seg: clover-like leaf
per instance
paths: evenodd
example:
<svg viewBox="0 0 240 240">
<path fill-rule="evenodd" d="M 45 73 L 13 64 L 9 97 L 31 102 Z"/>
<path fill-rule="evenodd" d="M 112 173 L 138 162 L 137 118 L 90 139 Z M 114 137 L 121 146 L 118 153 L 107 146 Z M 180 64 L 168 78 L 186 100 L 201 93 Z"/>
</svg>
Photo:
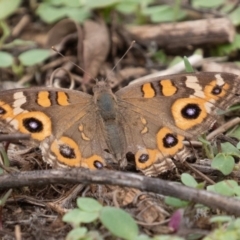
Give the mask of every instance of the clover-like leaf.
<svg viewBox="0 0 240 240">
<path fill-rule="evenodd" d="M 137 237 L 138 233 L 138 227 L 131 215 L 121 209 L 116 208 L 112 207 L 105 207 L 101 210 L 100 215 L 100 219 L 103 225 L 114 235 L 123 239 L 130 240 L 134 239 Z"/>
<path fill-rule="evenodd" d="M 217 169 L 223 173 L 224 175 L 228 175 L 229 174 L 233 171 L 235 164 L 234 158 L 232 156 L 221 153 L 220 153 L 216 155 L 212 161 L 211 165 L 213 169 L 214 168 Z"/>
<path fill-rule="evenodd" d="M 82 197 L 77 199 L 77 206 L 82 210 L 88 212 L 97 212 L 101 210 L 102 209 L 102 205 L 99 202 L 92 198 Z"/>
</svg>

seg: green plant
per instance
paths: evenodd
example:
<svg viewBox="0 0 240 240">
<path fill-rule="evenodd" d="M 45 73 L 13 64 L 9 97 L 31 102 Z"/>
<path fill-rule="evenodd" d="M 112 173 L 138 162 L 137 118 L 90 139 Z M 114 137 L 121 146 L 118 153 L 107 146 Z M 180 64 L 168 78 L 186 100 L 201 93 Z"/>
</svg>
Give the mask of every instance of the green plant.
<svg viewBox="0 0 240 240">
<path fill-rule="evenodd" d="M 240 239 L 240 227 L 239 229 L 240 223 L 240 218 L 234 219 L 228 216 L 217 216 L 210 219 L 210 222 L 215 222 L 219 223 L 219 227 L 203 239 L 204 240 L 212 240 L 214 239 L 223 240 L 227 239 L 236 240 Z M 222 223 L 227 223 L 227 227 L 225 224 Z"/>
<path fill-rule="evenodd" d="M 115 236 L 119 237 L 123 239 L 135 239 L 138 235 L 138 226 L 134 220 L 129 214 L 122 210 L 114 207 L 105 206 L 105 207 L 95 200 L 90 198 L 77 198 L 77 204 L 78 208 L 71 210 L 63 216 L 63 221 L 70 223 L 73 227 L 73 230 L 69 232 L 66 239 L 70 240 L 85 239 L 92 239 L 91 237 L 92 231 L 88 231 L 86 227 L 82 226 L 82 224 L 91 223 L 95 223 L 99 220 L 105 228 Z M 101 236 L 99 232 L 98 234 L 99 238 Z"/>
<path fill-rule="evenodd" d="M 21 0 L 1 0 L 0 3 L 0 28 L 2 31 L 2 33 L 0 39 L 0 47 L 4 42 L 6 38 L 10 35 L 10 30 L 7 24 L 6 19 L 15 12 L 20 4 L 21 4 Z"/>
</svg>

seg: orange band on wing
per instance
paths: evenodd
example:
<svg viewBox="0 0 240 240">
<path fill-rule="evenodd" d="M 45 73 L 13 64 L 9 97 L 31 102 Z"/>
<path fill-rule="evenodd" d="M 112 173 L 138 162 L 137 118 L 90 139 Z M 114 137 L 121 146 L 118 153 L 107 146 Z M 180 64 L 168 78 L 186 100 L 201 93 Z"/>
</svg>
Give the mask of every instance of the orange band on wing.
<svg viewBox="0 0 240 240">
<path fill-rule="evenodd" d="M 37 101 L 38 105 L 42 106 L 43 107 L 49 107 L 51 106 L 51 102 L 49 98 L 50 93 L 47 91 L 42 91 L 38 93 L 38 96 Z"/>
<path fill-rule="evenodd" d="M 146 98 L 153 98 L 155 95 L 155 91 L 152 85 L 150 84 L 152 83 L 146 83 L 142 85 L 143 97 Z"/>
<path fill-rule="evenodd" d="M 165 96 L 170 96 L 174 95 L 177 91 L 177 89 L 173 84 L 171 80 L 162 80 L 161 79 L 160 84 L 162 87 L 162 94 Z"/>
<path fill-rule="evenodd" d="M 69 105 L 68 99 L 69 99 L 67 94 L 64 92 L 57 92 L 57 103 L 62 106 L 66 106 Z"/>
</svg>

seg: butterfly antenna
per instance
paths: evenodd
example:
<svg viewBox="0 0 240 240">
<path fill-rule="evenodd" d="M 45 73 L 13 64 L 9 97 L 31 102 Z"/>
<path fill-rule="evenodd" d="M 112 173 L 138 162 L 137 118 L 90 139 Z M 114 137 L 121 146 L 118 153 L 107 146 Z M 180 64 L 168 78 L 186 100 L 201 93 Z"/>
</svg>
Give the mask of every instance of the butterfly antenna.
<svg viewBox="0 0 240 240">
<path fill-rule="evenodd" d="M 113 72 L 117 66 L 120 62 L 126 55 L 133 46 L 134 45 L 136 41 L 134 40 L 133 40 L 130 45 L 129 47 L 123 55 L 117 62 L 113 68 L 112 69 Z"/>
<path fill-rule="evenodd" d="M 79 69 L 81 70 L 90 77 L 90 78 L 95 80 L 96 81 L 96 79 L 94 79 L 91 75 L 78 65 L 72 61 L 68 61 L 70 62 Z M 65 57 L 65 56 L 56 49 L 55 46 L 52 46 L 51 49 L 60 55 L 60 56 Z"/>
</svg>

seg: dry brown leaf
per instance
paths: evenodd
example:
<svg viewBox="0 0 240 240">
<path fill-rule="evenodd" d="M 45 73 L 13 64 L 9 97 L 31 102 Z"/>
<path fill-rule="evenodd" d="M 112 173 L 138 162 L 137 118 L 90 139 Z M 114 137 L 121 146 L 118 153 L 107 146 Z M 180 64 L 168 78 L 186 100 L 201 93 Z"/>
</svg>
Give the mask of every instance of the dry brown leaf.
<svg viewBox="0 0 240 240">
<path fill-rule="evenodd" d="M 106 59 L 107 56 L 109 52 L 110 46 L 110 38 L 108 30 L 104 22 L 99 22 L 89 21 L 91 20 L 84 22 L 83 29 L 84 33 L 83 48 L 83 67 L 86 72 L 83 78 L 83 82 L 87 83 L 90 79 L 89 73 L 94 79 L 96 77 L 99 71 L 99 69 Z"/>
<path fill-rule="evenodd" d="M 48 32 L 48 35 L 46 43 L 46 47 L 50 47 L 49 48 L 58 44 L 68 35 L 77 31 L 76 23 L 73 21 L 69 19 L 65 19 L 60 21 Z"/>
</svg>

